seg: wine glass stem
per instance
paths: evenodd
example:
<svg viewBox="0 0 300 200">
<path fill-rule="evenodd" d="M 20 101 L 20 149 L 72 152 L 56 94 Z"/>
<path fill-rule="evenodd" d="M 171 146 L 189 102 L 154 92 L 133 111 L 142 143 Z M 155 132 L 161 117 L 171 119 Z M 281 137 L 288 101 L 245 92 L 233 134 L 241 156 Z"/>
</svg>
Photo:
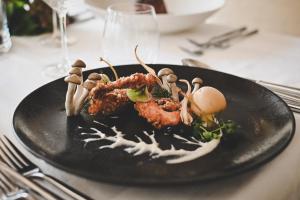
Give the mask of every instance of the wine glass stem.
<svg viewBox="0 0 300 200">
<path fill-rule="evenodd" d="M 52 37 L 54 38 L 58 37 L 59 33 L 58 31 L 57 16 L 56 12 L 52 9 L 52 24 L 53 28 Z"/>
<path fill-rule="evenodd" d="M 68 69 L 69 63 L 69 58 L 67 44 L 66 26 L 66 13 L 60 13 L 59 15 L 60 33 L 61 37 L 61 41 L 62 57 L 61 67 L 67 69 Z"/>
</svg>

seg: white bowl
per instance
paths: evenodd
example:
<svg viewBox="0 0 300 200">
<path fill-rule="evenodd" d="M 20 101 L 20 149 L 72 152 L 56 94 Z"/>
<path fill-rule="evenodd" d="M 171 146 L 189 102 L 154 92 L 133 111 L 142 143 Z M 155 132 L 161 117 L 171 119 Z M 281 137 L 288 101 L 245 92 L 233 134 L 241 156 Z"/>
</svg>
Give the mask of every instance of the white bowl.
<svg viewBox="0 0 300 200">
<path fill-rule="evenodd" d="M 157 18 L 160 32 L 163 33 L 171 33 L 178 32 L 193 28 L 204 22 L 209 17 L 221 8 L 224 4 L 226 0 L 164 0 L 166 8 L 168 12 L 167 14 L 157 14 Z M 85 0 L 88 5 L 99 14 L 102 16 L 104 16 L 107 7 L 112 4 L 116 3 L 120 3 L 120 0 Z M 124 0 L 121 2 L 135 2 L 135 0 Z"/>
</svg>

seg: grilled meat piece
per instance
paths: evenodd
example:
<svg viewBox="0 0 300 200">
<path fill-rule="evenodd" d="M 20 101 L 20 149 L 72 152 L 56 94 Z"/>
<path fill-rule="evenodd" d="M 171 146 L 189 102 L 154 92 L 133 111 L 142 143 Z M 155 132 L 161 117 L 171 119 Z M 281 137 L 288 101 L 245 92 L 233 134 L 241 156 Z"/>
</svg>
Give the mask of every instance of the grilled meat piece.
<svg viewBox="0 0 300 200">
<path fill-rule="evenodd" d="M 111 82 L 110 82 L 106 84 L 99 81 L 96 87 L 92 89 L 92 90 L 90 94 L 93 99 L 101 99 L 103 95 L 115 89 L 132 88 L 140 88 L 146 85 L 149 89 L 156 84 L 156 78 L 152 75 L 150 74 L 136 73 L 130 76 L 126 77 L 119 78 L 118 80 Z"/>
<path fill-rule="evenodd" d="M 180 115 L 180 111 L 179 110 L 169 111 L 164 110 L 164 106 L 163 105 L 159 105 L 155 100 L 151 100 L 147 102 L 137 102 L 134 106 L 135 108 L 138 112 L 140 116 L 144 118 L 155 127 L 159 129 L 166 126 L 174 126 L 180 123 L 181 121 Z M 169 107 L 167 105 L 166 108 L 176 108 L 173 106 Z M 168 104 L 172 104 L 169 102 L 173 100 L 165 101 L 170 103 Z"/>
<path fill-rule="evenodd" d="M 179 110 L 181 106 L 179 102 L 175 101 L 170 98 L 162 98 L 155 101 L 157 102 L 157 103 L 163 110 L 168 111 L 174 111 Z"/>
<path fill-rule="evenodd" d="M 120 108 L 128 103 L 129 103 L 129 98 L 128 98 L 126 93 L 126 89 L 116 89 L 114 90 L 109 92 L 105 94 L 99 99 L 92 98 L 90 101 L 90 105 L 88 109 L 89 114 L 94 115 L 98 114 L 107 115 L 111 114 L 118 110 Z"/>
</svg>

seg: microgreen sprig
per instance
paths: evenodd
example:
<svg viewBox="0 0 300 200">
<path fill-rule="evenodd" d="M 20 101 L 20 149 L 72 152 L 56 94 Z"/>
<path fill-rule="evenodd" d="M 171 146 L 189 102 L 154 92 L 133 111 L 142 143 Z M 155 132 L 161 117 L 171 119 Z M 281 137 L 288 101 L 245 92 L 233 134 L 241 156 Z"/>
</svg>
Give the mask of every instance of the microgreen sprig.
<svg viewBox="0 0 300 200">
<path fill-rule="evenodd" d="M 236 132 L 237 125 L 232 120 L 224 121 L 226 122 L 221 121 L 218 125 L 216 122 L 214 127 L 213 125 L 213 129 L 209 128 L 204 125 L 205 123 L 199 118 L 198 118 L 193 122 L 192 127 L 193 125 L 193 132 L 195 136 L 200 138 L 203 142 L 208 142 L 214 139 L 219 139 L 222 137 L 221 133 L 226 134 L 232 134 Z"/>
</svg>

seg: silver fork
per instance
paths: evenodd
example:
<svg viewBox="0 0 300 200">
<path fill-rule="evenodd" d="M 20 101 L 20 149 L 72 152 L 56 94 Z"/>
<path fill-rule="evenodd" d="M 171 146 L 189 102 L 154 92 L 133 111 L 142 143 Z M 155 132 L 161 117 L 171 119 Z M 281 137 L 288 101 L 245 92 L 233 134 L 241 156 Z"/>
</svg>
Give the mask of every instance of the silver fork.
<svg viewBox="0 0 300 200">
<path fill-rule="evenodd" d="M 199 43 L 196 41 L 192 39 L 188 39 L 188 41 L 198 47 L 202 48 L 207 49 L 210 47 L 224 48 L 228 48 L 230 46 L 229 43 L 231 41 L 235 39 L 242 38 L 243 38 L 254 35 L 258 33 L 258 31 L 259 30 L 255 29 L 247 32 L 238 32 L 234 34 L 228 35 L 223 37 L 219 37 L 216 39 L 211 41 L 211 40 L 204 45 L 202 45 L 206 43 Z"/>
<path fill-rule="evenodd" d="M 189 42 L 198 47 L 199 48 L 195 50 L 191 50 L 181 46 L 179 48 L 183 51 L 190 54 L 199 56 L 203 54 L 205 50 L 209 49 L 210 47 L 214 47 L 224 49 L 228 48 L 231 46 L 230 42 L 234 40 L 239 39 L 245 38 L 256 34 L 258 33 L 258 30 L 256 29 L 246 32 L 244 31 L 247 29 L 239 29 L 234 31 L 233 31 L 220 36 L 213 37 L 213 38 L 206 42 L 202 43 L 200 43 L 192 39 L 188 39 Z"/>
<path fill-rule="evenodd" d="M 25 189 L 21 188 L 16 184 L 7 176 L 4 173 L 0 172 L 0 190 L 1 190 L 3 194 L 1 196 L 0 194 L 0 199 L 7 200 L 15 200 L 23 198 L 24 199 L 32 200 L 36 200 L 36 198 L 35 198 L 31 195 Z"/>
<path fill-rule="evenodd" d="M 246 28 L 245 26 L 234 30 L 232 30 L 228 32 L 220 34 L 221 35 L 214 36 L 207 41 L 205 42 L 200 43 L 196 41 L 193 39 L 188 38 L 187 40 L 194 45 L 201 48 L 209 48 L 209 47 L 214 45 L 215 43 L 219 43 L 219 42 L 224 40 L 225 39 L 233 38 L 238 36 L 242 34 L 243 32 L 247 30 L 247 26 Z"/>
<path fill-rule="evenodd" d="M 92 198 L 82 194 L 78 191 L 73 188 L 62 183 L 53 177 L 43 173 L 39 168 L 25 157 L 15 146 L 7 137 L 2 134 L 0 134 L 0 156 L 7 164 L 7 165 L 16 170 L 25 176 L 29 178 L 36 179 L 41 179 L 45 181 L 46 181 L 54 186 L 59 189 L 72 198 L 78 200 L 88 200 Z"/>
<path fill-rule="evenodd" d="M 14 180 L 16 184 L 23 188 L 25 188 L 31 191 L 32 192 L 31 195 L 36 195 L 36 197 L 40 197 L 38 199 L 55 200 L 62 200 L 62 199 L 58 197 L 58 196 L 35 183 L 31 181 L 31 180 L 20 174 L 6 164 L 1 161 L 0 162 L 0 172 L 6 176 Z"/>
<path fill-rule="evenodd" d="M 21 189 L 10 180 L 10 179 L 0 172 L 0 189 L 2 192 L 2 196 L 1 194 L 0 199 L 7 200 L 12 200 L 21 198 L 25 198 L 28 197 L 28 192 L 23 189 Z"/>
</svg>

